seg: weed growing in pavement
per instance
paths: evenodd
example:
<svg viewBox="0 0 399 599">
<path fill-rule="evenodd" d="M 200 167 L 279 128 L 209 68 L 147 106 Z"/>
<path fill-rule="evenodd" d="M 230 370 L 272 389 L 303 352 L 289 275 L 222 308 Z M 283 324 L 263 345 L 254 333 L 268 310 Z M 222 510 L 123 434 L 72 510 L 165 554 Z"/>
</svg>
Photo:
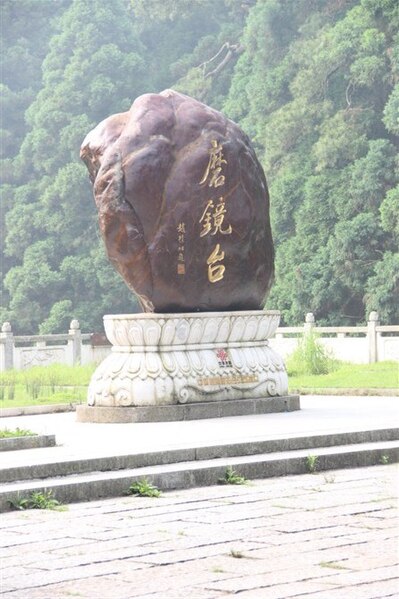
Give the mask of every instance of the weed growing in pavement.
<svg viewBox="0 0 399 599">
<path fill-rule="evenodd" d="M 18 496 L 14 499 L 8 501 L 8 502 L 11 508 L 18 510 L 22 510 L 29 509 L 29 499 L 27 498 L 22 498 Z"/>
<path fill-rule="evenodd" d="M 7 428 L 0 430 L 0 439 L 19 437 L 33 436 L 37 436 L 37 433 L 31 431 L 27 429 L 20 429 L 18 426 L 17 428 L 12 430 Z"/>
<path fill-rule="evenodd" d="M 155 486 L 151 484 L 146 478 L 143 479 L 132 484 L 129 488 L 128 493 L 134 495 L 144 497 L 160 497 L 161 491 Z"/>
<path fill-rule="evenodd" d="M 306 458 L 306 468 L 309 473 L 315 473 L 317 469 L 318 461 L 318 457 L 314 455 L 308 455 Z"/>
<path fill-rule="evenodd" d="M 320 562 L 319 565 L 320 567 L 329 568 L 337 570 L 349 570 L 352 568 L 349 568 L 337 563 L 338 562 L 334 562 L 330 561 L 332 562 Z"/>
<path fill-rule="evenodd" d="M 51 490 L 49 491 L 41 491 L 33 492 L 27 497 L 19 497 L 19 496 L 15 499 L 9 501 L 10 506 L 16 510 L 37 509 L 62 510 L 66 509 L 53 495 Z"/>
<path fill-rule="evenodd" d="M 385 465 L 389 464 L 390 460 L 389 456 L 385 454 L 383 454 L 380 459 L 380 464 Z"/>
<path fill-rule="evenodd" d="M 230 466 L 226 469 L 224 477 L 218 480 L 219 484 L 242 485 L 248 484 L 249 481 L 239 474 Z"/>
<path fill-rule="evenodd" d="M 225 569 L 224 571 L 223 568 L 216 566 L 212 568 L 212 572 L 215 573 L 225 573 Z"/>
<path fill-rule="evenodd" d="M 240 551 L 239 551 L 232 549 L 230 552 L 230 556 L 236 558 L 240 559 L 245 557 L 243 553 Z"/>
<path fill-rule="evenodd" d="M 324 474 L 324 480 L 326 484 L 331 484 L 335 482 L 335 475 L 331 474 L 330 475 L 326 474 L 325 476 Z"/>
</svg>

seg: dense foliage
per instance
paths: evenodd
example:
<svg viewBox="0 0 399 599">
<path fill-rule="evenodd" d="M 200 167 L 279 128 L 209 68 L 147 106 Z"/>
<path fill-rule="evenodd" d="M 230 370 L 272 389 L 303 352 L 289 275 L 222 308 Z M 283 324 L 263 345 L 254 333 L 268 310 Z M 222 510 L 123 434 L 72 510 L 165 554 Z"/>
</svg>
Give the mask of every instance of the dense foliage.
<svg viewBox="0 0 399 599">
<path fill-rule="evenodd" d="M 338 324 L 363 322 L 368 312 L 376 308 L 385 324 L 399 320 L 399 185 L 398 158 L 399 130 L 399 3 L 395 0 L 117 0 L 3 0 L 1 5 L 2 39 L 1 162 L 2 184 L 1 211 L 1 321 L 11 320 L 15 331 L 26 333 L 64 331 L 72 317 L 79 319 L 84 330 L 100 330 L 103 313 L 131 312 L 138 309 L 135 300 L 107 261 L 97 227 L 97 217 L 85 167 L 79 161 L 79 147 L 88 130 L 109 114 L 123 111 L 142 93 L 173 87 L 220 109 L 240 124 L 252 138 L 269 181 L 276 252 L 276 282 L 266 306 L 280 309 L 286 324 L 301 322 L 306 311 L 314 312 L 319 322 Z"/>
</svg>

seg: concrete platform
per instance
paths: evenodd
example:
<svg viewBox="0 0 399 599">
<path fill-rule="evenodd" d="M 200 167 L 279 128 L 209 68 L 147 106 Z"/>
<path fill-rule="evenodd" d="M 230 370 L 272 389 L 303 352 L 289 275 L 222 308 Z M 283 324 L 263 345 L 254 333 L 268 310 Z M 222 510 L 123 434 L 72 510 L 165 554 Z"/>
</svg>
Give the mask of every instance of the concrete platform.
<svg viewBox="0 0 399 599">
<path fill-rule="evenodd" d="M 77 422 L 75 412 L 51 413 L 0 418 L 0 427 L 11 429 L 18 427 L 29 429 L 39 434 L 55 434 L 57 447 L 29 451 L 29 459 L 66 458 L 77 458 L 98 457 L 136 452 L 161 451 L 171 448 L 198 447 L 210 445 L 302 436 L 394 428 L 399 426 L 399 401 L 398 397 L 310 396 L 301 396 L 301 411 L 241 416 L 225 418 L 171 422 L 101 424 Z M 14 452 L 10 455 L 7 451 L 7 456 L 0 454 L 0 465 L 16 463 L 27 458 L 27 453 Z"/>
</svg>

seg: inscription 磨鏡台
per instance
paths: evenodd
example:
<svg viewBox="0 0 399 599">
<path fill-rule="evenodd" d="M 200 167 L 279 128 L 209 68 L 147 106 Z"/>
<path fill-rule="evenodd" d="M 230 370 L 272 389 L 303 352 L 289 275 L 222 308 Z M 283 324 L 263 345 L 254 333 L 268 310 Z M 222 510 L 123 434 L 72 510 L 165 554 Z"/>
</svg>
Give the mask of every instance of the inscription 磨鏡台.
<svg viewBox="0 0 399 599">
<path fill-rule="evenodd" d="M 219 196 L 218 201 L 216 204 L 212 198 L 208 200 L 199 222 L 203 226 L 199 237 L 204 237 L 208 235 L 230 235 L 232 232 L 231 224 L 224 225 L 225 217 L 227 213 L 224 196 Z M 223 148 L 221 143 L 214 139 L 211 142 L 211 148 L 209 152 L 209 161 L 203 176 L 200 182 L 200 186 L 206 184 L 210 187 L 217 188 L 225 185 L 225 176 L 222 171 L 223 165 L 228 163 L 223 156 Z M 208 271 L 208 279 L 210 283 L 215 283 L 223 279 L 226 268 L 223 262 L 226 253 L 221 249 L 220 243 L 216 243 L 215 247 L 207 259 Z"/>
</svg>

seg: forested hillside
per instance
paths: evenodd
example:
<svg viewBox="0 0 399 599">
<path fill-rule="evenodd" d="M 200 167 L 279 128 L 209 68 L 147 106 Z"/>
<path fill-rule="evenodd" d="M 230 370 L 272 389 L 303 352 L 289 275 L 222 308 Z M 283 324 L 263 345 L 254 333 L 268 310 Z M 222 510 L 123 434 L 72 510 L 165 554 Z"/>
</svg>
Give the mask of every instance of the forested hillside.
<svg viewBox="0 0 399 599">
<path fill-rule="evenodd" d="M 284 324 L 302 323 L 305 312 L 313 311 L 318 321 L 327 324 L 361 324 L 370 310 L 377 309 L 385 324 L 399 321 L 399 180 L 398 157 L 399 135 L 399 3 L 395 0 L 117 0 L 1 0 L 1 16 L 1 276 L 0 321 L 11 320 L 14 331 L 25 333 L 66 331 L 71 318 L 78 318 L 84 331 L 101 330 L 103 314 L 137 311 L 139 306 L 106 259 L 86 169 L 79 159 L 79 146 L 89 130 L 107 115 L 126 110 L 138 95 L 171 87 L 210 104 L 240 124 L 252 139 L 270 186 L 273 234 L 276 250 L 276 280 L 266 307 L 281 310 Z"/>
</svg>

